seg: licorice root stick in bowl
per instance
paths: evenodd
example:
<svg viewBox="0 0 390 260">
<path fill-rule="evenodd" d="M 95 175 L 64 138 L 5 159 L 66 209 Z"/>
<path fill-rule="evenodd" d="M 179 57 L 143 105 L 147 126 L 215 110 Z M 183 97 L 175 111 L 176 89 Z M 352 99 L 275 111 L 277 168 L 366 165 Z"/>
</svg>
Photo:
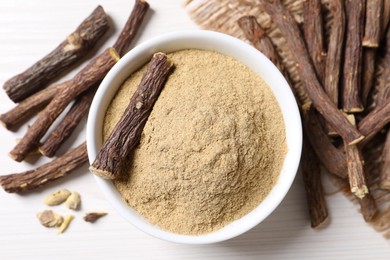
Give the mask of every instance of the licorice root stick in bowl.
<svg viewBox="0 0 390 260">
<path fill-rule="evenodd" d="M 142 79 L 137 90 L 131 99 L 129 104 L 124 113 L 111 134 L 104 144 L 90 168 L 93 173 L 106 179 L 114 179 L 118 178 L 129 153 L 135 148 L 139 141 L 143 129 L 147 120 L 160 93 L 164 86 L 166 79 L 173 68 L 173 64 L 163 52 L 154 54 Z"/>
</svg>

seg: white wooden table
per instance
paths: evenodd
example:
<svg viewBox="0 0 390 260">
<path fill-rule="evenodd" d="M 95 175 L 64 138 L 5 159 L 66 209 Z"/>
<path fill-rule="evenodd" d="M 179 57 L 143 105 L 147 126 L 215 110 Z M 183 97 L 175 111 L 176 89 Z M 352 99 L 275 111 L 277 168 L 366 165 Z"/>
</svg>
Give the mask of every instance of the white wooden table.
<svg viewBox="0 0 390 260">
<path fill-rule="evenodd" d="M 356 207 L 339 194 L 328 197 L 331 221 L 329 226 L 320 231 L 310 229 L 301 175 L 298 175 L 294 184 L 286 198 L 276 211 L 261 224 L 244 235 L 226 242 L 212 245 L 192 246 L 168 243 L 149 236 L 136 229 L 119 216 L 105 199 L 85 166 L 70 177 L 50 185 L 44 189 L 24 196 L 5 193 L 0 189 L 0 259 L 178 259 L 331 259 L 390 259 L 390 243 L 364 222 Z M 102 50 L 113 42 L 132 9 L 133 0 L 67 0 L 61 1 L 39 0 L 2 0 L 0 4 L 0 84 L 15 74 L 19 73 L 51 50 L 85 18 L 98 4 L 102 5 L 110 16 L 114 27 L 104 41 L 94 52 Z M 80 192 L 82 196 L 82 209 L 75 213 L 76 218 L 64 235 L 57 235 L 54 230 L 44 228 L 38 222 L 35 216 L 36 212 L 46 208 L 42 201 L 45 196 L 61 187 Z M 135 42 L 139 43 L 166 32 L 181 29 L 197 29 L 196 25 L 190 20 L 182 6 L 181 0 L 174 1 L 162 0 L 149 0 L 152 10 L 147 17 L 144 29 Z M 0 128 L 0 175 L 23 171 L 46 162 L 46 157 L 19 163 L 15 162 L 6 155 L 14 145 L 16 139 L 22 136 L 26 129 L 26 125 L 15 133 Z M 83 212 L 89 210 L 101 210 L 109 212 L 108 216 L 93 224 L 86 223 L 82 220 Z M 12 108 L 13 104 L 1 89 L 0 94 L 0 114 Z M 84 124 L 65 146 L 75 146 L 84 139 Z M 58 206 L 53 209 L 63 215 L 70 211 L 63 206 Z M 66 79 L 75 74 L 75 70 L 65 75 Z"/>
</svg>

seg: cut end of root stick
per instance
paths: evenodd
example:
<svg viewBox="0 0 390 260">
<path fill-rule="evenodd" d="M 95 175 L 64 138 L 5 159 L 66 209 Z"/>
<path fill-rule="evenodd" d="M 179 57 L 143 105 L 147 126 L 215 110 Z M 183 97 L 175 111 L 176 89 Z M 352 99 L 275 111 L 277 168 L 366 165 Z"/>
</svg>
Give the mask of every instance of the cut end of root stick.
<svg viewBox="0 0 390 260">
<path fill-rule="evenodd" d="M 119 61 L 120 57 L 118 53 L 115 49 L 116 48 L 111 48 L 113 47 L 109 48 L 108 47 L 108 51 L 114 61 L 117 62 Z"/>
<path fill-rule="evenodd" d="M 153 58 L 157 58 L 161 59 L 166 58 L 167 60 L 167 67 L 172 67 L 173 65 L 173 63 L 171 59 L 167 57 L 168 56 L 164 53 L 162 52 L 158 52 L 154 54 L 153 57 Z"/>
<path fill-rule="evenodd" d="M 372 39 L 363 39 L 363 42 L 362 43 L 364 47 L 371 48 L 378 48 L 379 46 L 378 42 L 376 41 L 372 41 Z"/>
<path fill-rule="evenodd" d="M 339 135 L 337 132 L 332 129 L 331 130 L 327 132 L 328 136 L 333 137 L 338 137 Z"/>
<path fill-rule="evenodd" d="M 91 172 L 97 176 L 98 176 L 104 179 L 111 180 L 115 179 L 115 176 L 110 172 L 98 169 L 92 166 L 89 167 L 90 172 Z"/>
<path fill-rule="evenodd" d="M 41 148 L 40 146 L 38 149 L 38 153 L 46 157 L 51 158 L 54 156 L 54 155 L 48 152 L 46 152 L 46 150 Z"/>
<path fill-rule="evenodd" d="M 22 160 L 20 157 L 16 155 L 11 152 L 7 154 L 9 155 L 8 156 L 12 159 L 17 162 L 21 162 Z"/>
<path fill-rule="evenodd" d="M 364 136 L 360 136 L 360 137 L 356 139 L 349 143 L 348 144 L 349 146 L 358 144 L 359 143 L 366 137 Z"/>
<path fill-rule="evenodd" d="M 312 106 L 312 102 L 307 102 L 305 103 L 301 106 L 301 107 L 303 111 L 309 111 Z"/>
<path fill-rule="evenodd" d="M 368 189 L 366 185 L 362 185 L 359 189 L 359 187 L 353 187 L 351 188 L 351 192 L 360 199 L 363 199 L 364 198 L 367 193 L 368 195 Z"/>
<path fill-rule="evenodd" d="M 390 180 L 381 180 L 380 184 L 380 188 L 384 190 L 390 190 Z"/>
<path fill-rule="evenodd" d="M 5 129 L 9 129 L 9 128 L 6 123 L 2 120 L 3 115 L 0 115 L 0 125 L 4 127 Z"/>
<path fill-rule="evenodd" d="M 348 108 L 349 109 L 345 108 L 344 107 L 343 112 L 348 113 L 353 113 L 351 114 L 363 112 L 364 111 L 364 107 L 360 106 L 362 107 L 358 107 Z"/>
<path fill-rule="evenodd" d="M 319 230 L 325 228 L 330 222 L 329 216 L 327 214 L 325 218 L 321 220 L 321 222 L 316 223 L 312 223 L 311 226 L 313 229 Z"/>
</svg>

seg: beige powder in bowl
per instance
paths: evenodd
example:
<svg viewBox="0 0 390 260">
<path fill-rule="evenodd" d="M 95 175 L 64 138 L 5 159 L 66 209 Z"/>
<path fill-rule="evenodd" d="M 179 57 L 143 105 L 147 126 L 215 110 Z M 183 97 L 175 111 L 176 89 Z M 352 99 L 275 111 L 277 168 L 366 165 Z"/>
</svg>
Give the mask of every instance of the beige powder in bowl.
<svg viewBox="0 0 390 260">
<path fill-rule="evenodd" d="M 280 109 L 271 91 L 258 75 L 233 58 L 215 52 L 192 49 L 168 54 L 175 65 L 175 70 L 169 77 L 163 90 L 160 95 L 146 124 L 139 145 L 129 158 L 127 168 L 124 172 L 122 178 L 114 182 L 124 200 L 150 222 L 165 230 L 178 234 L 197 235 L 215 231 L 248 213 L 260 204 L 270 191 L 278 179 L 287 150 L 284 123 Z M 106 139 L 122 115 L 138 85 L 145 70 L 146 65 L 126 80 L 109 106 L 104 121 L 104 139 Z"/>
</svg>

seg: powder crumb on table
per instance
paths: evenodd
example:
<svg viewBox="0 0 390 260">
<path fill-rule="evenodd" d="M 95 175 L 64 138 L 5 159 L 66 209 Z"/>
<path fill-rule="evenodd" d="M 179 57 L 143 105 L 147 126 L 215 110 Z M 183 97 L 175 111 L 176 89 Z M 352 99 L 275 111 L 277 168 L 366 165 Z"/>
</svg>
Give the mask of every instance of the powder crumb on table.
<svg viewBox="0 0 390 260">
<path fill-rule="evenodd" d="M 259 205 L 268 194 L 277 180 L 287 151 L 284 123 L 280 109 L 269 87 L 251 70 L 233 58 L 215 52 L 192 49 L 168 54 L 175 65 L 175 69 L 168 79 L 145 126 L 139 146 L 130 157 L 126 175 L 114 183 L 126 202 L 149 221 L 165 230 L 180 234 L 199 235 L 215 231 L 240 218 Z M 145 70 L 146 65 L 127 79 L 114 98 L 107 111 L 104 123 L 104 138 L 106 139 L 121 116 L 138 85 Z"/>
</svg>

